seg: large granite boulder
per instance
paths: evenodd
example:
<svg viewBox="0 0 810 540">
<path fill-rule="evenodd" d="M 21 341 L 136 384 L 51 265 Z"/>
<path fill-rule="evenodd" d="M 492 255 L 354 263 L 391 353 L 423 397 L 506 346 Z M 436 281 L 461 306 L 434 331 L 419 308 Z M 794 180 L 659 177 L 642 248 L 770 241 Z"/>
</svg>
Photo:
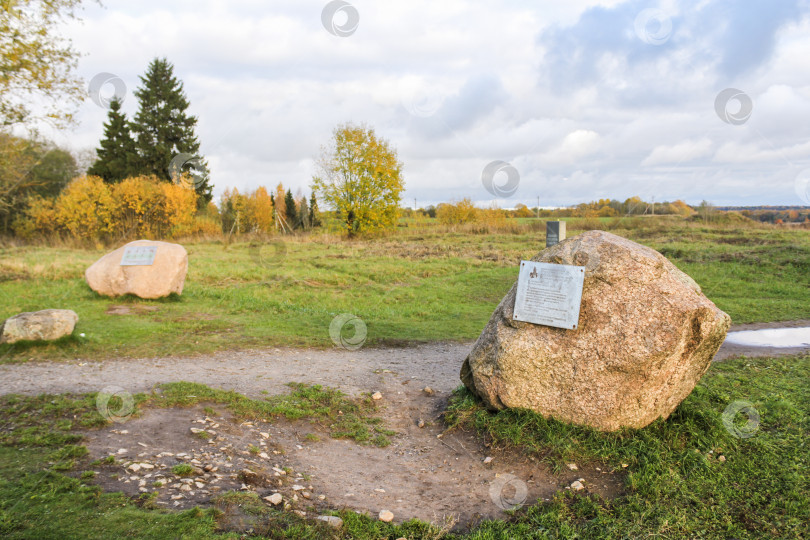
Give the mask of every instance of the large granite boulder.
<svg viewBox="0 0 810 540">
<path fill-rule="evenodd" d="M 724 339 L 731 322 L 730 318 L 703 295 L 697 284 L 656 251 L 615 235 L 600 231 L 590 231 L 564 241 L 539 253 L 532 261 L 584 266 L 585 274 L 579 323 L 576 330 L 560 329 L 512 320 L 517 285 L 502 300 L 462 366 L 461 377 L 463 383 L 492 409 L 525 408 L 562 421 L 590 426 L 607 432 L 624 427 L 641 428 L 660 417 L 666 418 L 691 391 L 707 369 Z"/>
<path fill-rule="evenodd" d="M 55 309 L 47 309 L 35 312 L 24 312 L 9 318 L 0 326 L 0 343 L 14 343 L 25 340 L 36 341 L 54 340 L 72 334 L 79 317 L 73 310 Z"/>
<path fill-rule="evenodd" d="M 154 299 L 168 296 L 172 293 L 182 294 L 188 266 L 188 254 L 182 245 L 158 241 L 138 240 L 129 243 L 102 257 L 86 270 L 85 277 L 89 286 L 99 294 L 112 297 L 127 294 L 132 294 L 145 299 Z M 155 246 L 157 250 L 152 265 L 120 266 L 125 249 L 130 246 Z"/>
</svg>

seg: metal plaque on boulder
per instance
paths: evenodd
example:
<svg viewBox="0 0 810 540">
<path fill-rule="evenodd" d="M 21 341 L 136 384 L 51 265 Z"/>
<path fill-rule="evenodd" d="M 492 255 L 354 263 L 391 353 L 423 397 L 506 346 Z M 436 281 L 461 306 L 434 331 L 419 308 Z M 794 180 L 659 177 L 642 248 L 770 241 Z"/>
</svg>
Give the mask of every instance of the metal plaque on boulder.
<svg viewBox="0 0 810 540">
<path fill-rule="evenodd" d="M 584 279 L 584 267 L 526 261 L 521 261 L 513 316 L 515 320 L 566 329 L 577 329 Z"/>
<path fill-rule="evenodd" d="M 122 266 L 135 266 L 142 265 L 149 266 L 153 265 L 157 249 L 157 246 L 129 246 L 125 248 L 120 264 Z"/>
</svg>

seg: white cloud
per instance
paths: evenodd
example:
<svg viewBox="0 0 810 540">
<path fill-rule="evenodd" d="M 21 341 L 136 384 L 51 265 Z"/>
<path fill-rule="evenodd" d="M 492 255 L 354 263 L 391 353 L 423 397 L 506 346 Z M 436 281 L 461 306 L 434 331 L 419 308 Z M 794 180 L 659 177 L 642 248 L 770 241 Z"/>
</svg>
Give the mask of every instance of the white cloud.
<svg viewBox="0 0 810 540">
<path fill-rule="evenodd" d="M 696 159 L 705 157 L 711 155 L 713 143 L 709 138 L 705 137 L 698 140 L 689 140 L 673 145 L 663 145 L 655 147 L 649 155 L 642 163 L 643 166 L 650 166 L 666 164 L 673 164 L 688 163 Z"/>
<path fill-rule="evenodd" d="M 728 54 L 745 41 L 697 15 L 716 11 L 717 0 L 707 0 L 689 9 L 673 1 L 660 6 L 673 15 L 673 35 L 663 46 L 648 45 L 634 38 L 633 17 L 643 6 L 636 0 L 510 2 L 395 0 L 384 2 L 354 1 L 361 19 L 356 33 L 345 39 L 328 34 L 319 18 L 326 1 L 304 0 L 199 0 L 155 1 L 106 0 L 104 9 L 88 3 L 82 24 L 71 24 L 65 32 L 86 55 L 79 66 L 86 80 L 103 70 L 124 78 L 130 91 L 124 109 L 130 116 L 138 106 L 132 93 L 152 57 L 165 56 L 173 63 L 199 119 L 198 134 L 211 167 L 216 194 L 231 186 L 243 189 L 282 182 L 293 189 L 309 189 L 312 162 L 338 122 L 367 122 L 396 147 L 405 166 L 406 198 L 426 204 L 465 197 L 485 201 L 489 196 L 481 184 L 482 167 L 496 158 L 512 163 L 520 172 L 522 184 L 509 203 L 557 205 L 604 197 L 626 198 L 635 195 L 744 204 L 796 202 L 792 184 L 784 179 L 765 187 L 761 179 L 783 179 L 787 167 L 810 167 L 806 126 L 810 124 L 810 74 L 802 62 L 810 50 L 810 21 L 800 16 L 757 39 L 773 48 L 771 57 L 751 68 Z M 75 149 L 97 146 L 107 112 L 88 102 L 79 110 L 80 127 L 74 132 L 52 134 L 59 143 Z M 723 123 L 714 112 L 714 96 L 725 87 L 738 87 L 753 97 L 754 113 L 747 123 L 738 127 Z M 560 50 L 595 52 L 578 63 L 560 61 Z M 585 72 L 584 60 L 595 61 L 593 77 Z M 723 73 L 736 69 L 740 74 L 731 78 Z"/>
</svg>

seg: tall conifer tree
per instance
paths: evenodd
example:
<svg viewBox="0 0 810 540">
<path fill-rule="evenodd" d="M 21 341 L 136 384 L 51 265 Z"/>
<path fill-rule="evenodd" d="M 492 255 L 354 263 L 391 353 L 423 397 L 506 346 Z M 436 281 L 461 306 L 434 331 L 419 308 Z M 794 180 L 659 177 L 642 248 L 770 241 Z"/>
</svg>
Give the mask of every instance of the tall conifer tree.
<svg viewBox="0 0 810 540">
<path fill-rule="evenodd" d="M 110 107 L 108 115 L 108 120 L 104 125 L 104 137 L 100 143 L 100 147 L 97 151 L 97 159 L 88 170 L 88 174 L 98 176 L 108 183 L 117 183 L 131 175 L 136 173 L 134 166 L 137 156 L 135 144 L 130 132 L 130 127 L 125 114 L 121 110 L 121 102 L 115 97 L 110 103 Z"/>
<path fill-rule="evenodd" d="M 296 205 L 294 198 L 290 189 L 288 189 L 285 196 L 285 218 L 290 228 L 295 228 L 298 215 Z"/>
<path fill-rule="evenodd" d="M 208 167 L 204 158 L 199 155 L 200 144 L 195 134 L 197 118 L 187 113 L 189 102 L 185 94 L 182 83 L 174 75 L 174 66 L 164 58 L 156 58 L 150 64 L 145 74 L 141 79 L 142 86 L 135 91 L 135 95 L 139 101 L 139 109 L 132 123 L 132 128 L 139 157 L 138 170 L 145 174 L 153 174 L 159 178 L 171 181 L 170 165 L 177 156 L 185 155 L 193 159 L 181 161 L 183 172 L 189 172 L 194 179 L 194 187 L 198 194 L 200 207 L 204 207 L 212 198 Z"/>
</svg>

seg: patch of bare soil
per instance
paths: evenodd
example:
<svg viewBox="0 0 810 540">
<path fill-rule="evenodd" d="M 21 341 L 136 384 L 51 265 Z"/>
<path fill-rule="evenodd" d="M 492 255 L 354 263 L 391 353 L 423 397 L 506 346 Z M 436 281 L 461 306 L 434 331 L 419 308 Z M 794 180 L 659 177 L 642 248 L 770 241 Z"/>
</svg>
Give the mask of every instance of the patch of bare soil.
<svg viewBox="0 0 810 540">
<path fill-rule="evenodd" d="M 137 304 L 133 304 L 131 305 L 110 305 L 104 313 L 108 315 L 138 315 L 149 312 L 159 311 L 159 308 L 155 306 L 149 306 Z"/>
<path fill-rule="evenodd" d="M 520 453 L 493 449 L 475 435 L 462 432 L 445 432 L 440 416 L 448 395 L 428 395 L 415 386 L 394 381 L 384 389 L 382 413 L 387 428 L 397 431 L 390 446 L 383 448 L 361 445 L 351 440 L 334 440 L 319 425 L 305 421 L 239 422 L 220 406 L 215 406 L 216 415 L 208 417 L 201 406 L 187 409 L 147 409 L 143 415 L 105 429 L 86 432 L 90 460 L 115 456 L 116 463 L 93 466 L 98 484 L 108 491 L 121 491 L 132 497 L 156 493 L 152 504 L 175 509 L 212 505 L 216 496 L 232 490 L 256 492 L 266 504 L 305 513 L 306 517 L 315 517 L 325 510 L 346 508 L 376 516 L 384 509 L 393 512 L 397 523 L 415 517 L 441 526 L 452 520 L 458 528 L 466 528 L 485 518 L 506 518 L 505 509 L 552 498 L 553 494 L 580 479 L 586 490 L 611 499 L 622 492 L 622 472 L 610 472 L 594 466 L 555 474 L 545 465 Z M 184 463 L 191 466 L 190 476 L 176 475 L 171 469 Z M 273 495 L 281 494 L 280 503 Z"/>
</svg>

